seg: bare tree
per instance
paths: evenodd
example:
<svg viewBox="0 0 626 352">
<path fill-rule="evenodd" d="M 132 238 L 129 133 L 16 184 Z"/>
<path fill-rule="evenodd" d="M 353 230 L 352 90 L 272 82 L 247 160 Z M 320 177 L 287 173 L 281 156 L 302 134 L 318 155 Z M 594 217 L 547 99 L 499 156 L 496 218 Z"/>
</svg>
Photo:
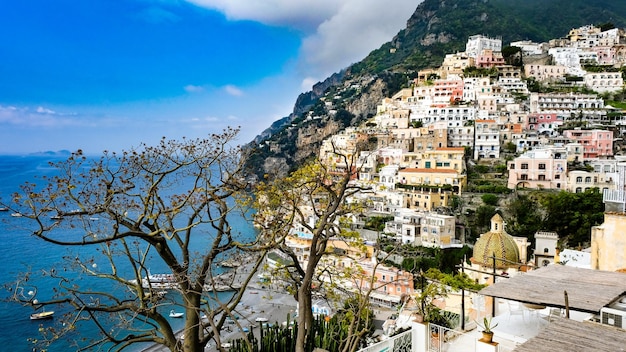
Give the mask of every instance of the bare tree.
<svg viewBox="0 0 626 352">
<path fill-rule="evenodd" d="M 173 141 L 163 140 L 156 146 L 145 146 L 120 154 L 106 152 L 98 159 L 85 158 L 79 150 L 65 161 L 55 164 L 59 175 L 45 180 L 45 186 L 28 183 L 13 198 L 12 209 L 22 214 L 34 224 L 33 235 L 60 248 L 76 248 L 76 257 L 66 256 L 62 265 L 41 274 L 56 284 L 54 298 L 45 301 L 38 297 L 37 273 L 27 273 L 12 285 L 14 299 L 37 308 L 53 306 L 71 311 L 63 316 L 61 324 L 45 332 L 41 344 L 68 338 L 78 325 L 90 321 L 100 332 L 100 338 L 94 341 L 78 342 L 77 350 L 109 349 L 120 350 L 137 343 L 156 343 L 172 351 L 201 351 L 213 339 L 220 346 L 220 333 L 227 318 L 233 316 L 245 289 L 261 262 L 265 250 L 257 245 L 256 238 L 243 241 L 232 221 L 251 205 L 244 176 L 241 150 L 233 145 L 238 129 L 227 129 L 223 133 L 211 135 L 208 139 Z M 214 270 L 219 262 L 232 256 L 248 256 L 251 270 L 244 275 L 216 275 Z M 184 311 L 184 338 L 174 330 L 166 316 L 172 306 Z M 84 285 L 83 276 L 102 282 L 97 289 Z M 167 268 L 166 275 L 151 275 L 150 268 L 156 266 Z M 97 255 L 85 256 L 84 247 L 97 247 Z M 217 295 L 218 289 L 233 290 L 233 295 Z M 161 290 L 173 290 L 176 294 L 164 296 Z"/>
<path fill-rule="evenodd" d="M 356 177 L 358 170 L 355 153 L 350 155 L 335 150 L 334 155 L 340 161 L 333 166 L 318 161 L 312 162 L 299 169 L 287 177 L 259 187 L 257 196 L 259 213 L 257 219 L 263 237 L 280 244 L 277 248 L 290 259 L 289 263 L 281 268 L 287 276 L 286 282 L 298 303 L 298 314 L 297 318 L 298 328 L 296 347 L 296 352 L 305 352 L 305 342 L 310 338 L 313 321 L 312 302 L 314 291 L 330 293 L 322 286 L 328 283 L 328 278 L 338 278 L 340 274 L 332 270 L 328 263 L 322 262 L 323 258 L 333 255 L 333 249 L 329 245 L 331 240 L 342 239 L 357 247 L 362 244 L 360 237 L 349 229 L 345 222 L 347 216 L 360 213 L 365 208 L 358 202 L 348 203 L 349 198 L 365 189 L 351 181 Z M 298 258 L 298 254 L 280 240 L 299 228 L 310 236 L 309 241 L 310 247 L 306 258 Z M 325 274 L 327 279 L 321 279 Z M 353 332 L 358 333 L 356 327 Z"/>
</svg>

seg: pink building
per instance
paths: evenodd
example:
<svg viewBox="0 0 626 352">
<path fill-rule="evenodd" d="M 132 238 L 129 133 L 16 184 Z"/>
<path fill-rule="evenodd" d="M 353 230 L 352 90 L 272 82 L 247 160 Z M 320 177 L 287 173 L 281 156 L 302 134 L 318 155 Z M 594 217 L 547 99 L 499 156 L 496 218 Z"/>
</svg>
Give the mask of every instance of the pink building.
<svg viewBox="0 0 626 352">
<path fill-rule="evenodd" d="M 590 159 L 602 157 L 608 157 L 613 155 L 613 132 L 605 130 L 584 130 L 576 129 L 574 130 L 566 130 L 563 132 L 563 136 L 581 144 L 584 148 L 583 155 L 583 159 Z"/>
<path fill-rule="evenodd" d="M 525 128 L 532 131 L 542 132 L 547 131 L 552 131 L 563 124 L 563 116 L 559 115 L 555 113 L 532 113 L 528 115 L 528 124 Z"/>
<path fill-rule="evenodd" d="M 409 272 L 381 264 L 376 266 L 369 260 L 367 261 L 360 261 L 359 265 L 361 269 L 361 275 L 355 275 L 356 287 L 363 291 L 370 289 L 374 290 L 370 293 L 370 302 L 388 306 L 393 306 L 399 303 L 402 295 L 410 295 L 414 293 L 413 287 L 414 283 L 413 275 Z M 374 276 L 373 286 L 370 286 L 372 276 Z"/>
<path fill-rule="evenodd" d="M 567 154 L 565 149 L 555 148 L 549 149 L 536 149 L 527 152 L 507 163 L 509 174 L 507 185 L 510 189 L 521 188 L 548 189 L 565 189 L 567 184 Z"/>
<path fill-rule="evenodd" d="M 497 66 L 505 65 L 505 61 L 501 53 L 502 52 L 495 52 L 489 49 L 485 49 L 487 50 L 483 50 L 476 60 L 476 66 L 480 68 L 489 68 Z"/>
<path fill-rule="evenodd" d="M 430 97 L 431 107 L 446 107 L 453 103 L 457 103 L 461 101 L 463 97 L 463 92 L 464 84 L 463 80 L 452 80 L 438 79 L 433 81 L 433 85 L 425 85 L 414 87 L 414 97 Z"/>
</svg>

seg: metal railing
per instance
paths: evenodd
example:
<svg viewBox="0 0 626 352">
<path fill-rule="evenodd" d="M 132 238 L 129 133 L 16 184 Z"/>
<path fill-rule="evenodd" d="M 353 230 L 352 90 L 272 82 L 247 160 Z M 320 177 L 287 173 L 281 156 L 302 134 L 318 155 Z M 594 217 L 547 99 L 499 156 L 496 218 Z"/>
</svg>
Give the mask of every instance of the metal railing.
<svg viewBox="0 0 626 352">
<path fill-rule="evenodd" d="M 432 352 L 436 352 L 447 351 L 449 346 L 453 344 L 460 336 L 464 335 L 463 332 L 451 329 L 441 326 L 434 324 L 429 324 L 430 336 L 428 347 L 428 351 Z"/>
<path fill-rule="evenodd" d="M 401 333 L 381 342 L 372 345 L 358 351 L 359 352 L 382 352 L 380 351 L 389 352 L 411 352 L 413 347 L 412 331 L 409 328 L 409 330 Z"/>
</svg>

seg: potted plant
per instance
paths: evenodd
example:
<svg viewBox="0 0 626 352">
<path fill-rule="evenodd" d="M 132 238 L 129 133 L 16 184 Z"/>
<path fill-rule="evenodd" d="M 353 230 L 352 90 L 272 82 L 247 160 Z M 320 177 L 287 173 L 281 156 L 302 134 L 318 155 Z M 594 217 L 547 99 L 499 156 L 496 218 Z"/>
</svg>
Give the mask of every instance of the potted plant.
<svg viewBox="0 0 626 352">
<path fill-rule="evenodd" d="M 494 329 L 499 324 L 492 325 L 492 322 L 490 318 L 484 317 L 483 321 L 483 325 L 477 322 L 477 324 L 483 328 L 481 341 L 489 343 L 491 343 L 493 338 L 493 333 L 492 329 Z"/>
</svg>

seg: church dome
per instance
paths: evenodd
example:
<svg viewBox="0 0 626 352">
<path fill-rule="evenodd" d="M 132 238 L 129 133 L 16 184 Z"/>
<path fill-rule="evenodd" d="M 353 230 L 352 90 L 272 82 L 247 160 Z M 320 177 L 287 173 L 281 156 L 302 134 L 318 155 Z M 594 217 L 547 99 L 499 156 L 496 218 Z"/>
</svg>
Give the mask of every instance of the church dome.
<svg viewBox="0 0 626 352">
<path fill-rule="evenodd" d="M 496 268 L 505 268 L 520 262 L 518 246 L 512 236 L 504 231 L 504 227 L 505 223 L 500 215 L 496 214 L 491 220 L 491 230 L 481 235 L 475 244 L 473 250 L 473 262 L 488 267 L 493 267 L 493 260 L 491 257 L 496 256 Z"/>
</svg>

